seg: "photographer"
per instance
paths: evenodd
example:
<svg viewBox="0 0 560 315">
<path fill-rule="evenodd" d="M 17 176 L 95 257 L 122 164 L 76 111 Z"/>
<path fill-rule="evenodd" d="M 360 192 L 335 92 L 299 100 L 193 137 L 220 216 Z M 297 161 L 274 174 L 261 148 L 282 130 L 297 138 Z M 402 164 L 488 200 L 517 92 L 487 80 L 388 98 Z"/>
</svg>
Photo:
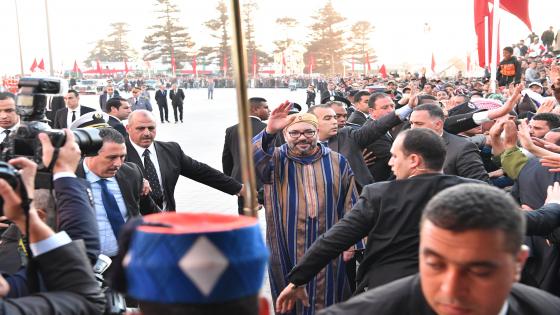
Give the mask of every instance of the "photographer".
<svg viewBox="0 0 560 315">
<path fill-rule="evenodd" d="M 11 165 L 20 168 L 21 180 L 17 187 L 18 194 L 6 180 L 0 178 L 0 194 L 4 200 L 3 211 L 5 216 L 18 226 L 22 234 L 28 233 L 33 262 L 38 268 L 48 292 L 38 293 L 24 298 L 0 300 L 0 314 L 101 314 L 104 309 L 104 298 L 94 278 L 91 266 L 78 242 L 72 242 L 67 233 L 63 231 L 56 234 L 40 219 L 31 202 L 27 216 L 23 208 L 26 201 L 32 201 L 35 176 L 37 165 L 26 158 L 18 158 L 8 161 Z M 55 164 L 53 170 L 55 181 L 61 177 L 72 176 L 80 157 L 80 152 L 71 132 L 66 130 L 66 143 L 60 150 L 60 155 Z M 52 156 L 54 150 L 45 134 L 38 135 L 43 145 L 43 156 Z M 4 296 L 9 292 L 10 288 L 4 278 L 0 277 L 0 296 Z M 29 200 L 25 200 L 24 189 L 29 192 Z M 50 163 L 50 158 L 43 161 Z"/>
</svg>

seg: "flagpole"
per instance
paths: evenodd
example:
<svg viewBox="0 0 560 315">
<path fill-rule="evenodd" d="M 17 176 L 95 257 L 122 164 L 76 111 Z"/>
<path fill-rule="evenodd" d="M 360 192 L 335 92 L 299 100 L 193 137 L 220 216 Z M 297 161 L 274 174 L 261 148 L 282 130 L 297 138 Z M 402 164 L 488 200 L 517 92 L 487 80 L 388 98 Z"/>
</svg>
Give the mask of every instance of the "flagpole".
<svg viewBox="0 0 560 315">
<path fill-rule="evenodd" d="M 494 0 L 493 10 L 492 12 L 493 16 L 492 43 L 492 52 L 491 66 L 490 70 L 491 72 L 490 87 L 491 93 L 496 93 L 496 77 L 497 75 L 496 70 L 497 66 L 498 44 L 498 28 L 500 17 L 500 0 Z"/>
<path fill-rule="evenodd" d="M 238 111 L 239 125 L 239 138 L 242 181 L 245 189 L 244 200 L 244 213 L 253 217 L 257 217 L 257 212 L 258 204 L 256 194 L 256 180 L 251 141 L 252 137 L 252 133 L 249 115 L 250 115 L 250 108 L 248 102 L 248 96 L 246 74 L 247 74 L 246 53 L 244 46 L 240 1 L 236 0 L 230 0 L 232 10 L 231 19 L 233 28 L 232 37 L 232 60 L 235 71 L 234 74 L 236 83 Z"/>
<path fill-rule="evenodd" d="M 14 0 L 15 9 L 16 13 L 16 19 L 18 38 L 19 53 L 20 65 L 20 73 L 22 77 L 24 74 L 24 69 L 22 53 L 21 36 L 20 29 L 19 18 L 17 1 L 18 0 Z"/>
<path fill-rule="evenodd" d="M 54 76 L 53 62 L 52 53 L 51 41 L 50 26 L 49 16 L 48 9 L 48 0 L 45 0 L 45 12 L 46 16 L 47 32 L 48 45 L 49 59 L 49 68 L 50 66 L 49 72 L 50 76 Z"/>
</svg>

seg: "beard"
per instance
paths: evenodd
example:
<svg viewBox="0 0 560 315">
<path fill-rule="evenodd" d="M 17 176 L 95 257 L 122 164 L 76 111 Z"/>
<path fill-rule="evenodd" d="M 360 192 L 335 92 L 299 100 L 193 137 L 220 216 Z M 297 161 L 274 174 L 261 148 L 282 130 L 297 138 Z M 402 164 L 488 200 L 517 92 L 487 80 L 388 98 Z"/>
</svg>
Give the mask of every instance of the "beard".
<svg viewBox="0 0 560 315">
<path fill-rule="evenodd" d="M 288 143 L 288 146 L 291 152 L 298 156 L 308 156 L 313 154 L 317 148 L 317 143 L 315 139 L 311 140 L 310 140 L 304 139 L 306 140 L 302 140 L 291 143 Z"/>
</svg>

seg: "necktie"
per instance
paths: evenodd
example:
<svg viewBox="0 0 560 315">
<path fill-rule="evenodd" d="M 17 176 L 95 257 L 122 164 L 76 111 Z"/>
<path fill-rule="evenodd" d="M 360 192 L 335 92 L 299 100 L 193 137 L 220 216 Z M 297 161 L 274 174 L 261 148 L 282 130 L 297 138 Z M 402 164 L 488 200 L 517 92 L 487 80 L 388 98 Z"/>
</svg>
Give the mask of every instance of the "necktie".
<svg viewBox="0 0 560 315">
<path fill-rule="evenodd" d="M 161 186 L 158 179 L 157 173 L 155 167 L 150 158 L 150 151 L 147 149 L 143 152 L 144 162 L 145 175 L 149 182 L 150 186 L 152 190 L 151 195 L 153 200 L 158 204 L 161 208 L 163 204 L 163 194 Z"/>
<path fill-rule="evenodd" d="M 136 99 L 135 97 L 135 105 L 137 105 L 138 101 L 137 97 Z"/>
<path fill-rule="evenodd" d="M 119 209 L 118 205 L 114 196 L 109 192 L 106 179 L 100 179 L 98 182 L 101 188 L 102 202 L 114 234 L 117 239 L 121 228 L 125 222 L 123 217 Z"/>
<path fill-rule="evenodd" d="M 76 116 L 75 111 L 72 111 L 71 123 L 72 122 L 74 122 L 76 118 Z"/>
<path fill-rule="evenodd" d="M 10 129 L 6 129 L 2 132 L 6 135 L 5 136 L 1 143 L 1 147 L 4 148 L 7 143 L 9 135 L 11 131 Z"/>
</svg>

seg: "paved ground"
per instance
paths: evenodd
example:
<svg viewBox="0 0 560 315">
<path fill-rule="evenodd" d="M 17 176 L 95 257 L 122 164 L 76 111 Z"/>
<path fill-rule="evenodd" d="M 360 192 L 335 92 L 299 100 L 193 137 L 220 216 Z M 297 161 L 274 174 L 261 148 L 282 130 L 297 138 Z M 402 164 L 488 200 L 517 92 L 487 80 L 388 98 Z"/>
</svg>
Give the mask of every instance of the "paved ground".
<svg viewBox="0 0 560 315">
<path fill-rule="evenodd" d="M 238 122 L 237 114 L 236 93 L 234 89 L 214 89 L 214 100 L 207 100 L 207 89 L 185 89 L 184 124 L 162 124 L 158 125 L 157 139 L 163 141 L 174 141 L 179 143 L 186 154 L 217 169 L 221 170 L 221 156 L 226 128 Z M 209 212 L 237 214 L 237 198 L 213 189 L 188 179 L 181 176 L 177 185 L 175 193 L 178 211 L 183 212 L 205 211 Z M 265 97 L 271 109 L 286 100 L 302 104 L 305 110 L 306 94 L 304 88 L 292 92 L 287 89 L 249 89 L 249 97 Z M 81 104 L 99 109 L 98 96 L 83 95 L 81 99 Z M 270 289 L 267 281 L 264 282 L 262 295 L 270 296 Z M 261 210 L 258 217 L 264 234 L 264 214 Z M 159 117 L 152 91 L 152 103 L 155 115 Z M 173 115 L 170 111 L 169 120 L 173 122 Z"/>
</svg>

